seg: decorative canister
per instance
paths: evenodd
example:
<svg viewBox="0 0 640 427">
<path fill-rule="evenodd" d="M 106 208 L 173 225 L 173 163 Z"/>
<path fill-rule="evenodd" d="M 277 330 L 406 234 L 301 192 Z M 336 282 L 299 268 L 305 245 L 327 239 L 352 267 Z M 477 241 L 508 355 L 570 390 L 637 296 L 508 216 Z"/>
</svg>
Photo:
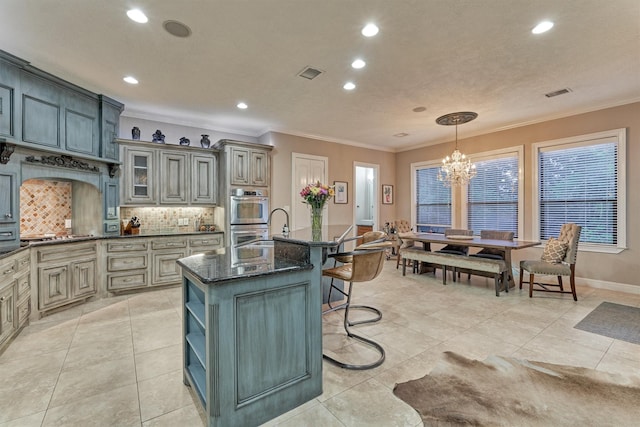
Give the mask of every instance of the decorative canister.
<svg viewBox="0 0 640 427">
<path fill-rule="evenodd" d="M 160 143 L 164 144 L 165 142 L 165 135 L 158 129 L 152 136 L 152 142 Z"/>
<path fill-rule="evenodd" d="M 132 139 L 135 140 L 140 140 L 140 136 L 141 132 L 139 128 L 134 126 L 132 129 Z"/>
<path fill-rule="evenodd" d="M 202 149 L 203 148 L 209 148 L 210 146 L 210 144 L 209 135 L 203 134 L 202 133 L 202 137 L 200 141 Z"/>
<path fill-rule="evenodd" d="M 190 141 L 189 139 L 185 137 L 181 137 L 179 141 L 179 145 L 185 146 L 189 146 L 190 145 Z"/>
</svg>

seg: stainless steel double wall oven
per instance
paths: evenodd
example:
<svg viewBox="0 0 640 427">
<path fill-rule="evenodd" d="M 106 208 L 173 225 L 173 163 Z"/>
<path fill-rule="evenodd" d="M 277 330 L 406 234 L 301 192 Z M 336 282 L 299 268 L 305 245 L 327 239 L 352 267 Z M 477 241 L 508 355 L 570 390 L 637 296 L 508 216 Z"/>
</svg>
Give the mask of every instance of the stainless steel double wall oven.
<svg viewBox="0 0 640 427">
<path fill-rule="evenodd" d="M 269 206 L 269 198 L 267 189 L 248 189 L 236 188 L 231 190 L 229 209 L 230 221 L 230 246 L 235 246 L 252 240 L 267 239 L 269 234 L 268 226 Z"/>
</svg>

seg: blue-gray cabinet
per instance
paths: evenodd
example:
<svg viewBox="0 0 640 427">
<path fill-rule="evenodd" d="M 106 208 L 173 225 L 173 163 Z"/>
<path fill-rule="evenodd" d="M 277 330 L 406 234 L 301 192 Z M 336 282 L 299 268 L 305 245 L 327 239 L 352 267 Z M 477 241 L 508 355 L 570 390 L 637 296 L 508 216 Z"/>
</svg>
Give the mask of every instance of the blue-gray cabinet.
<svg viewBox="0 0 640 427">
<path fill-rule="evenodd" d="M 119 157 L 118 145 L 115 139 L 118 133 L 119 117 L 124 105 L 104 95 L 98 95 L 32 66 L 26 61 L 0 50 L 0 137 L 5 137 L 8 142 L 50 152 L 56 154 L 63 154 L 90 159 L 100 159 L 117 164 Z"/>
<path fill-rule="evenodd" d="M 115 161 L 119 161 L 119 147 L 116 139 L 119 133 L 119 121 L 120 115 L 123 109 L 123 104 L 116 101 L 103 95 L 99 95 L 100 109 L 101 143 L 101 157 L 105 159 L 110 159 Z"/>
<path fill-rule="evenodd" d="M 0 169 L 0 249 L 10 249 L 18 246 L 18 220 L 19 216 L 18 203 L 18 190 L 17 173 L 11 171 L 7 171 L 8 165 L 3 165 Z"/>
<path fill-rule="evenodd" d="M 120 227 L 119 212 L 118 208 L 119 204 L 119 178 L 107 178 L 103 184 L 104 229 L 103 231 L 105 235 L 116 235 L 120 234 Z"/>
<path fill-rule="evenodd" d="M 99 157 L 99 117 L 97 98 L 61 87 L 56 83 L 37 75 L 24 71 L 21 79 L 22 101 L 22 138 L 23 142 L 35 144 L 53 149 L 63 150 L 72 154 Z"/>
<path fill-rule="evenodd" d="M 18 68 L 1 60 L 2 56 L 0 54 L 0 136 L 3 136 L 15 139 L 19 138 L 18 133 L 19 129 L 16 124 L 20 122 L 19 117 L 19 112 L 17 104 L 18 99 L 16 95 L 20 93 L 20 73 Z"/>
<path fill-rule="evenodd" d="M 306 236 L 298 233 L 295 239 L 274 239 L 273 246 L 251 260 L 238 261 L 242 256 L 241 251 L 257 249 L 230 247 L 178 260 L 183 276 L 183 363 L 184 383 L 193 387 L 202 404 L 208 427 L 258 425 L 278 416 L 322 394 L 322 356 L 321 267 L 326 249 L 338 247 L 338 242 L 333 240 L 318 242 L 298 239 Z M 344 233 L 346 226 L 335 228 L 325 234 Z"/>
</svg>

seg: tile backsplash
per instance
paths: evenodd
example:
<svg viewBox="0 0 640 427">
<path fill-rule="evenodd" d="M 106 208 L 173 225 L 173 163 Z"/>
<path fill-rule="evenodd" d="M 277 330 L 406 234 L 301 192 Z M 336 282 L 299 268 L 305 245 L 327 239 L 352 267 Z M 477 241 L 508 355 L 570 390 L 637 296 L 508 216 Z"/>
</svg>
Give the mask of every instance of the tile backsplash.
<svg viewBox="0 0 640 427">
<path fill-rule="evenodd" d="M 39 236 L 44 234 L 53 233 L 57 235 L 65 235 L 69 233 L 65 226 L 65 219 L 72 219 L 72 186 L 71 182 L 32 179 L 23 182 L 20 188 L 20 233 L 21 237 Z"/>
<path fill-rule="evenodd" d="M 195 220 L 199 219 L 202 224 L 215 224 L 218 231 L 224 229 L 214 222 L 214 214 L 216 208 L 194 207 L 134 207 L 128 208 L 122 207 L 120 210 L 120 217 L 125 225 L 131 218 L 135 216 L 139 218 L 141 223 L 140 230 L 140 234 L 146 234 L 162 232 L 188 232 L 195 231 Z M 181 222 L 187 220 L 186 226 Z"/>
</svg>

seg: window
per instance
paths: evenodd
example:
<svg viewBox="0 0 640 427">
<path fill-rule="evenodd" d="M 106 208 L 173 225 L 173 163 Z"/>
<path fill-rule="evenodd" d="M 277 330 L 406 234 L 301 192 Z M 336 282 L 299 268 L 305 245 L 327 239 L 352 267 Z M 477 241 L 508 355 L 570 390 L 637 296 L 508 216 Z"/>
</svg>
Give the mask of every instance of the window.
<svg viewBox="0 0 640 427">
<path fill-rule="evenodd" d="M 535 220 L 534 236 L 544 241 L 558 235 L 562 224 L 572 222 L 582 226 L 580 249 L 607 252 L 619 252 L 626 247 L 625 184 L 626 133 L 625 128 L 611 131 L 560 140 L 534 144 L 535 155 L 536 195 L 535 205 L 537 209 Z"/>
<path fill-rule="evenodd" d="M 520 157 L 518 151 L 512 151 L 501 155 L 485 157 L 474 161 L 478 175 L 468 183 L 466 199 L 467 203 L 466 210 L 467 228 L 474 230 L 475 234 L 479 234 L 481 230 L 492 230 L 513 231 L 515 237 L 519 235 L 519 226 L 520 198 L 519 183 Z"/>
<path fill-rule="evenodd" d="M 413 185 L 415 189 L 415 218 L 411 219 L 416 225 L 416 231 L 423 232 L 434 232 L 443 233 L 445 228 L 450 228 L 452 221 L 452 214 L 451 189 L 444 186 L 437 178 L 438 173 L 440 166 L 436 162 L 437 166 L 433 164 L 427 164 L 411 165 L 414 172 L 414 180 Z"/>
<path fill-rule="evenodd" d="M 461 197 L 464 202 L 462 209 L 463 227 L 474 230 L 474 234 L 480 234 L 481 230 L 496 230 L 513 231 L 515 237 L 523 236 L 523 181 L 521 177 L 523 169 L 523 145 L 476 154 L 471 159 L 476 167 L 477 174 L 467 186 L 461 187 Z"/>
</svg>

